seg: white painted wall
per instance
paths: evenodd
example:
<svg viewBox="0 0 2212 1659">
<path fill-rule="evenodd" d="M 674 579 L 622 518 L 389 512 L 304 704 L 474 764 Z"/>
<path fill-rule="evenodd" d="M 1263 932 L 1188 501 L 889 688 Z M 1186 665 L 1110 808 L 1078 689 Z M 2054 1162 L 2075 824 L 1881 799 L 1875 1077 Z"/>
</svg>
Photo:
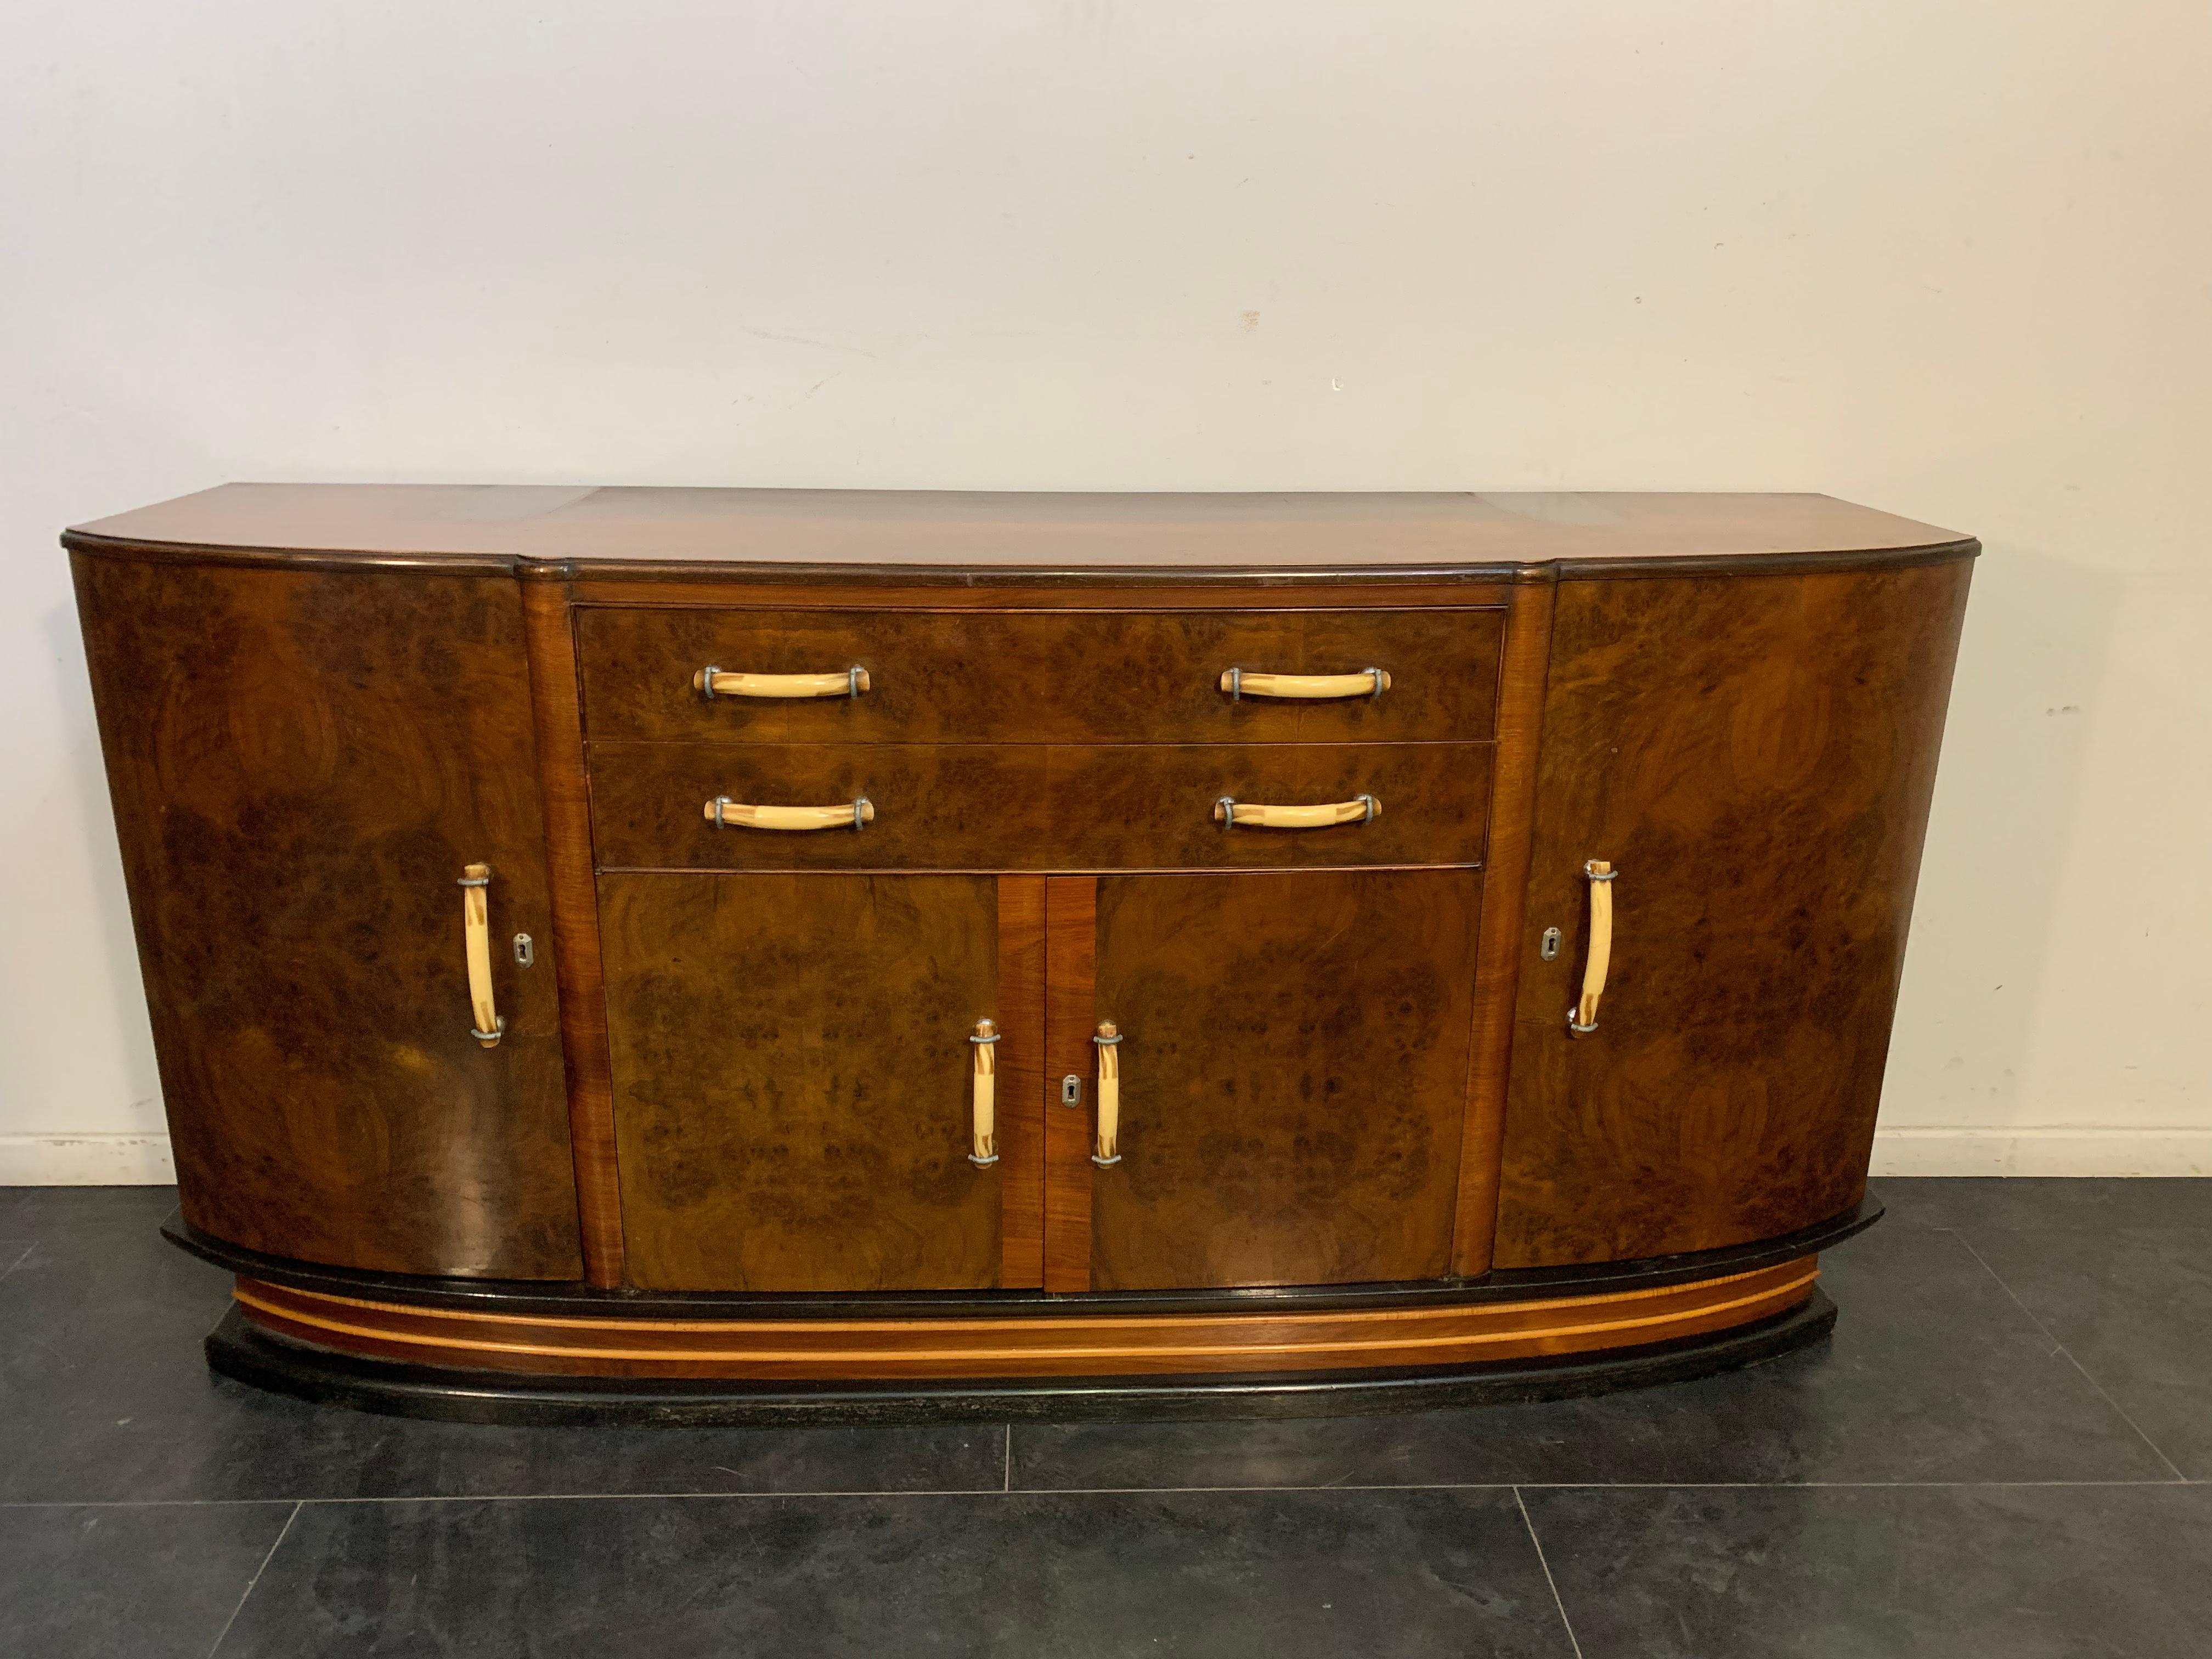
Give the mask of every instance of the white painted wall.
<svg viewBox="0 0 2212 1659">
<path fill-rule="evenodd" d="M 2212 929 L 2212 9 L 2197 0 L 1383 3 L 643 3 L 299 4 L 18 0 L 0 20 L 0 1181 L 158 1178 L 162 1120 L 58 528 L 228 478 L 1046 487 L 1820 489 L 1982 535 L 1989 549 L 1976 580 L 1885 1106 L 1885 1169 L 2163 1173 L 2212 1169 L 2205 938 Z"/>
</svg>

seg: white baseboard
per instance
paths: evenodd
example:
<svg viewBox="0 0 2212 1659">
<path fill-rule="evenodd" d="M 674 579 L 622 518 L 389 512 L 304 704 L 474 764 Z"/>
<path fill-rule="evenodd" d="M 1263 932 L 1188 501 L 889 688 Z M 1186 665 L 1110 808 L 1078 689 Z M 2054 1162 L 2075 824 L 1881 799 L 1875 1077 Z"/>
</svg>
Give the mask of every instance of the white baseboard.
<svg viewBox="0 0 2212 1659">
<path fill-rule="evenodd" d="M 2212 1176 L 2212 1128 L 2060 1127 L 1905 1127 L 1878 1129 L 1874 1146 L 1871 1172 L 1875 1176 Z"/>
<path fill-rule="evenodd" d="M 2212 1176 L 2212 1128 L 2035 1128 L 1913 1127 L 1879 1130 L 1874 1145 L 1872 1171 L 1875 1176 Z M 176 1179 L 169 1139 L 166 1134 L 0 1135 L 0 1186 L 167 1184 Z"/>
<path fill-rule="evenodd" d="M 159 1185 L 173 1182 L 176 1173 L 167 1134 L 88 1133 L 70 1135 L 0 1135 L 0 1186 Z"/>
</svg>

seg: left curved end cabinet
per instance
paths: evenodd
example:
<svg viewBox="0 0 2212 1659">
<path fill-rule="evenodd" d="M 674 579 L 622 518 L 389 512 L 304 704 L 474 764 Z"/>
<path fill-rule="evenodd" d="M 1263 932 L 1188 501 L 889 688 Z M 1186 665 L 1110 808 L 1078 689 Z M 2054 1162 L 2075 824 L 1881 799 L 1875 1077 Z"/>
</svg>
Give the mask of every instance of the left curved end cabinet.
<svg viewBox="0 0 2212 1659">
<path fill-rule="evenodd" d="M 216 1239 L 275 1255 L 390 1274 L 574 1280 L 581 1268 L 558 1010 L 550 955 L 548 884 L 520 585 L 510 576 L 262 568 L 75 550 L 72 557 L 81 617 L 186 1221 Z M 468 909 L 481 900 L 483 922 L 472 984 Z M 458 884 L 477 866 L 489 867 L 483 886 Z"/>
</svg>

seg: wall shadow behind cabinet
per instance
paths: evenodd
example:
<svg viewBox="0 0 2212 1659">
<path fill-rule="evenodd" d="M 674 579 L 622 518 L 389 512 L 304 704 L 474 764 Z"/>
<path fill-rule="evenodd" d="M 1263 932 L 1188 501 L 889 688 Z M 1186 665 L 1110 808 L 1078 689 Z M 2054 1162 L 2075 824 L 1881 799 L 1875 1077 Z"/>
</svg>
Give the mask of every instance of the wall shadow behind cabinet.
<svg viewBox="0 0 2212 1659">
<path fill-rule="evenodd" d="M 999 881 L 981 875 L 637 874 L 601 878 L 601 915 L 627 1256 L 631 1283 L 652 1290 L 843 1291 L 986 1288 L 1001 1284 L 1001 1187 L 1008 1179 L 1036 1179 L 1035 1153 L 984 1168 L 971 1164 L 973 1032 L 985 1017 L 1007 1028 L 997 1057 L 1006 1085 L 999 1090 L 1002 1120 L 1035 1103 L 1037 1021 L 1000 1006 Z"/>
<path fill-rule="evenodd" d="M 1471 1037 L 1474 962 L 1481 878 L 1471 868 L 1407 872 L 1346 872 L 1101 878 L 1097 884 L 1095 1013 L 1121 1028 L 1121 1164 L 1097 1169 L 1092 1185 L 1091 1289 L 1116 1290 L 1368 1282 L 1437 1278 L 1448 1273 Z"/>
<path fill-rule="evenodd" d="M 506 944 L 518 932 L 550 939 L 548 895 L 520 595 L 511 580 L 394 573 L 378 576 L 201 567 L 74 554 L 81 616 L 186 1222 L 232 1244 L 335 1266 L 401 1273 L 569 1279 L 581 1272 L 556 988 L 550 959 L 521 969 Z M 506 1036 L 491 1049 L 474 1040 L 459 879 L 471 863 L 489 863 L 494 986 Z"/>
<path fill-rule="evenodd" d="M 1783 1234 L 1835 1217 L 1862 1198 L 1971 564 L 1958 562 L 1881 573 L 1562 583 L 1557 602 L 1503 1162 L 1495 1264 L 1512 1267 L 1633 1259 L 1727 1246 Z M 1589 860 L 1616 865 L 1612 971 L 1594 1034 L 1571 1038 L 1564 1028 L 1587 952 Z M 1547 926 L 1563 929 L 1565 948 L 1545 963 L 1537 944 Z"/>
</svg>

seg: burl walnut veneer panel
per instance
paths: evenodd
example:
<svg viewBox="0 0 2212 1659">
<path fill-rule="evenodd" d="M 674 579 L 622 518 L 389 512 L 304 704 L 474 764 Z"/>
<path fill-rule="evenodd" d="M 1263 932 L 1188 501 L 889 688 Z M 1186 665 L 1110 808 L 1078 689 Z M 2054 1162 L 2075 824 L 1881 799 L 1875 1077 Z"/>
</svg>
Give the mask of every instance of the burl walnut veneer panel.
<svg viewBox="0 0 2212 1659">
<path fill-rule="evenodd" d="M 1001 1282 L 1000 1188 L 1007 1166 L 970 1164 L 970 1035 L 984 1017 L 1007 1026 L 998 1063 L 1007 1077 L 1036 1076 L 1040 1030 L 1013 1028 L 1000 1002 L 998 883 L 973 876 L 609 876 L 601 881 L 601 910 L 628 1265 L 633 1285 L 659 1290 L 823 1291 L 976 1288 Z"/>
<path fill-rule="evenodd" d="M 1963 562 L 1882 573 L 1561 584 L 1557 604 L 1504 1145 L 1495 1261 L 1502 1267 L 1632 1259 L 1706 1249 L 1782 1234 L 1846 1211 L 1862 1198 L 1971 564 Z M 1575 1038 L 1564 1027 L 1583 967 L 1589 860 L 1616 865 L 1612 968 L 1595 1032 Z M 1555 962 L 1536 957 L 1545 927 L 1562 927 L 1566 945 Z"/>
<path fill-rule="evenodd" d="M 1344 1283 L 1437 1278 L 1448 1271 L 1468 1063 L 1480 878 L 1472 872 L 1358 872 L 1106 878 L 1097 880 L 1094 1009 L 1121 1030 L 1120 1164 L 1094 1169 L 1092 1288 L 1101 1290 Z"/>
<path fill-rule="evenodd" d="M 467 576 L 354 575 L 134 562 L 77 554 L 78 599 L 186 1221 L 216 1237 L 283 1257 L 401 1273 L 574 1279 L 580 1268 L 556 987 L 550 963 L 519 969 L 506 945 L 515 933 L 550 935 L 520 595 L 513 580 Z M 495 982 L 507 1034 L 492 1050 L 473 1039 L 458 880 L 471 863 L 489 863 Z"/>
</svg>

